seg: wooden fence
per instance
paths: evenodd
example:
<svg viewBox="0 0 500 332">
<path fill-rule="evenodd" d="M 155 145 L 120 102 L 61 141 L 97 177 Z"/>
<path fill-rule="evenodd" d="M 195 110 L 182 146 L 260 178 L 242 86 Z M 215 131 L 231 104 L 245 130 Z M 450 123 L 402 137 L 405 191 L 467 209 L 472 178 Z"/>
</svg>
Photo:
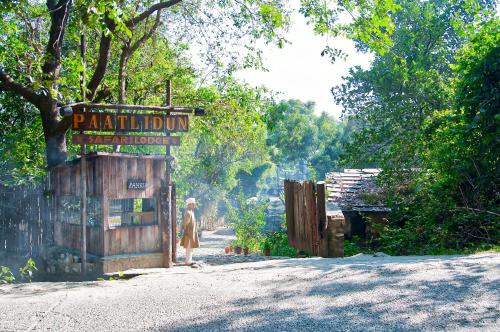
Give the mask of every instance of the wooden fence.
<svg viewBox="0 0 500 332">
<path fill-rule="evenodd" d="M 53 226 L 52 222 L 53 218 L 50 201 L 43 195 L 43 189 L 36 187 L 8 187 L 0 185 L 0 251 L 5 251 L 11 254 L 27 257 L 38 257 L 46 246 L 51 245 L 53 238 Z"/>
<path fill-rule="evenodd" d="M 288 237 L 289 244 L 298 250 L 314 256 L 331 257 L 343 257 L 343 230 L 344 224 L 343 217 L 339 217 L 327 216 L 326 205 L 326 196 L 325 183 L 321 182 L 315 183 L 311 181 L 299 182 L 296 181 L 284 180 L 285 202 L 285 207 Z"/>
<path fill-rule="evenodd" d="M 284 184 L 285 194 L 285 207 L 287 224 L 288 240 L 290 245 L 301 251 L 303 251 L 311 255 L 318 255 L 319 241 L 318 210 L 316 199 L 316 190 L 313 182 L 300 182 L 285 180 Z"/>
</svg>

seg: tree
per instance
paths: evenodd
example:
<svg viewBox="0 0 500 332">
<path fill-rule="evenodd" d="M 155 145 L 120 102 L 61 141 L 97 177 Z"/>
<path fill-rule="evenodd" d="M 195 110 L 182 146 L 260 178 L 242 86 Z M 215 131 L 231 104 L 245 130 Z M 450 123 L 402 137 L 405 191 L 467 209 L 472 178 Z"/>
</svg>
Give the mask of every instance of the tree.
<svg viewBox="0 0 500 332">
<path fill-rule="evenodd" d="M 144 1 L 50 0 L 44 6 L 36 1 L 21 0 L 13 2 L 1 1 L 0 8 L 1 21 L 0 26 L 5 35 L 0 44 L 0 92 L 6 96 L 19 96 L 36 108 L 40 115 L 46 148 L 46 158 L 48 166 L 53 166 L 65 160 L 67 156 L 66 134 L 71 120 L 60 116 L 58 107 L 80 98 L 79 77 L 83 69 L 78 53 L 80 34 L 87 34 L 89 71 L 85 88 L 88 100 L 96 102 L 104 100 L 109 101 L 127 102 L 127 86 L 129 79 L 127 68 L 136 53 L 160 29 L 163 22 L 168 22 L 173 17 L 178 20 L 177 29 L 196 22 L 191 30 L 193 34 L 200 30 L 219 31 L 208 36 L 204 33 L 199 35 L 208 41 L 221 43 L 217 49 L 224 50 L 222 38 L 243 37 L 245 33 L 251 41 L 262 37 L 269 41 L 283 42 L 280 33 L 287 25 L 286 11 L 279 1 L 250 1 L 242 3 L 235 1 L 224 2 L 216 1 L 184 3 L 180 0 L 160 1 Z M 244 58 L 247 64 L 255 63 L 255 48 L 249 47 L 250 52 Z M 117 75 L 117 81 L 109 85 L 102 84 L 113 73 Z M 116 87 L 118 92 L 117 98 L 112 92 Z M 220 57 L 213 57 L 216 62 L 220 64 Z M 216 17 L 215 12 L 224 14 Z M 164 14 L 168 8 L 169 15 Z"/>
<path fill-rule="evenodd" d="M 306 162 L 310 167 L 312 177 L 322 181 L 326 173 L 331 171 L 338 167 L 337 162 L 342 150 L 341 145 L 346 139 L 343 130 L 343 124 L 324 112 L 319 117 L 314 114 L 314 103 L 310 102 L 305 103 L 298 100 L 281 101 L 281 102 L 270 108 L 266 116 L 266 122 L 268 130 L 268 137 L 267 142 L 274 162 L 280 165 L 290 165 L 296 168 L 300 162 Z"/>
<path fill-rule="evenodd" d="M 289 163 L 296 164 L 301 161 L 307 161 L 317 148 L 317 140 L 318 130 L 314 122 L 314 103 L 310 102 L 304 103 L 298 100 L 288 100 L 279 103 L 269 111 L 268 116 L 267 123 L 269 130 L 267 144 L 274 149 L 273 160 L 277 163 Z"/>
<path fill-rule="evenodd" d="M 493 1 L 414 1 L 398 0 L 397 5 L 401 7 L 390 18 L 394 25 L 389 48 L 382 51 L 360 39 L 356 40 L 360 49 L 369 49 L 375 53 L 375 58 L 369 70 L 352 68 L 344 84 L 333 90 L 335 98 L 345 109 L 344 116 L 356 126 L 350 142 L 346 146 L 347 163 L 357 166 L 376 165 L 383 169 L 380 181 L 392 210 L 391 219 L 381 234 L 384 250 L 401 254 L 410 252 L 433 253 L 448 249 L 460 249 L 494 243 L 498 237 L 498 148 L 496 115 L 498 108 L 498 48 L 498 19 L 492 18 Z"/>
<path fill-rule="evenodd" d="M 207 112 L 207 116 L 194 119 L 191 130 L 181 138 L 183 142 L 179 149 L 173 150 L 178 160 L 178 166 L 174 176 L 180 197 L 184 197 L 188 195 L 197 197 L 201 203 L 202 213 L 205 218 L 214 218 L 218 202 L 227 199 L 226 195 L 238 184 L 234 176 L 241 170 L 250 170 L 267 159 L 267 151 L 265 145 L 266 128 L 262 116 L 269 102 L 264 91 L 256 90 L 229 79 L 224 83 L 225 89 L 207 88 L 202 88 L 198 93 Z"/>
<path fill-rule="evenodd" d="M 343 146 L 346 142 L 348 136 L 344 129 L 345 125 L 326 113 L 322 113 L 316 120 L 316 124 L 318 128 L 318 150 L 310 159 L 311 166 L 314 170 L 316 180 L 324 180 L 326 173 L 331 172 L 339 168 L 339 163 L 340 157 L 343 151 Z"/>
</svg>

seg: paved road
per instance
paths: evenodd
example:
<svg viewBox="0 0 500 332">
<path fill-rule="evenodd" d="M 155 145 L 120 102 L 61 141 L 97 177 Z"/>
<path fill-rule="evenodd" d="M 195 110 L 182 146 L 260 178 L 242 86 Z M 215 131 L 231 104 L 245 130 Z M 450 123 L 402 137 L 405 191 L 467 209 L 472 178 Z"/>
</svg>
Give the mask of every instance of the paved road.
<svg viewBox="0 0 500 332">
<path fill-rule="evenodd" d="M 500 331 L 500 254 L 483 254 L 474 256 L 368 257 L 364 256 L 345 259 L 323 259 L 319 258 L 275 260 L 218 265 L 203 265 L 198 270 L 182 266 L 168 270 L 162 269 L 129 280 L 76 283 L 40 283 L 0 286 L 0 331 L 24 331 L 28 330 L 55 331 L 311 331 L 382 331 L 461 330 Z"/>
</svg>

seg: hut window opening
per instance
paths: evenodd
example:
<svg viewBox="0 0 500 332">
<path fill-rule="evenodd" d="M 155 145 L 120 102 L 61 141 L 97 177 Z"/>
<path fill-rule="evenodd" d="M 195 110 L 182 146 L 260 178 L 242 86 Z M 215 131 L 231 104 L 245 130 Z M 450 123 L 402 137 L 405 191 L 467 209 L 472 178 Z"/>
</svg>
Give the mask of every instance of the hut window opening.
<svg viewBox="0 0 500 332">
<path fill-rule="evenodd" d="M 134 198 L 132 199 L 116 199 L 110 200 L 109 207 L 109 212 L 108 223 L 110 228 L 123 227 L 143 226 L 148 225 L 157 225 L 156 202 L 156 198 Z"/>
</svg>

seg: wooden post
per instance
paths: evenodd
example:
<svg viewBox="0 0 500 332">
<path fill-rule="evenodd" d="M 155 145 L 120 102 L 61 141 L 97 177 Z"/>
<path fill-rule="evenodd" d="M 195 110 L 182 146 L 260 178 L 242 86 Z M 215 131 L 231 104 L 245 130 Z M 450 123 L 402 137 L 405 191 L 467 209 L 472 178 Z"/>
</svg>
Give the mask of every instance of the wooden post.
<svg viewBox="0 0 500 332">
<path fill-rule="evenodd" d="M 172 184 L 171 197 L 171 206 L 172 212 L 171 210 L 172 230 L 172 260 L 175 264 L 177 261 L 176 257 L 177 251 L 177 226 L 176 222 L 177 218 L 176 211 L 176 188 L 175 183 Z"/>
<path fill-rule="evenodd" d="M 345 222 L 344 217 L 340 216 L 328 216 L 328 257 L 344 257 L 344 228 Z"/>
<path fill-rule="evenodd" d="M 163 232 L 162 237 L 163 241 L 164 267 L 168 268 L 172 267 L 172 251 L 173 245 L 177 245 L 172 241 L 172 191 L 171 168 L 171 154 L 170 147 L 168 144 L 166 147 L 166 191 L 164 197 L 162 195 L 162 199 L 165 203 L 163 211 L 165 217 L 163 218 L 164 224 L 162 228 Z M 171 81 L 167 79 L 166 100 L 167 106 L 171 106 Z M 171 134 L 167 133 L 168 137 Z M 170 113 L 168 110 L 168 114 Z"/>
<path fill-rule="evenodd" d="M 295 241 L 294 234 L 294 213 L 293 202 L 294 200 L 292 183 L 288 180 L 284 180 L 284 186 L 285 204 L 285 208 L 287 227 L 288 243 L 290 246 L 294 246 L 294 239 Z"/>
<path fill-rule="evenodd" d="M 328 249 L 327 228 L 328 222 L 327 224 L 326 209 L 326 190 L 325 183 L 326 182 L 322 181 L 317 183 L 317 200 L 316 198 L 317 206 L 317 221 L 319 236 L 319 255 L 322 257 L 328 257 Z"/>
<path fill-rule="evenodd" d="M 81 265 L 81 273 L 84 278 L 87 271 L 86 238 L 87 212 L 87 192 L 86 169 L 87 169 L 86 162 L 86 147 L 84 143 L 81 146 L 80 178 L 81 182 L 81 247 L 80 251 Z M 86 42 L 85 37 L 83 34 L 81 37 L 81 54 L 83 63 L 83 67 L 81 79 L 81 83 L 82 89 L 81 88 L 82 98 L 83 102 L 85 102 L 86 96 L 86 86 L 85 73 L 86 67 Z"/>
</svg>

